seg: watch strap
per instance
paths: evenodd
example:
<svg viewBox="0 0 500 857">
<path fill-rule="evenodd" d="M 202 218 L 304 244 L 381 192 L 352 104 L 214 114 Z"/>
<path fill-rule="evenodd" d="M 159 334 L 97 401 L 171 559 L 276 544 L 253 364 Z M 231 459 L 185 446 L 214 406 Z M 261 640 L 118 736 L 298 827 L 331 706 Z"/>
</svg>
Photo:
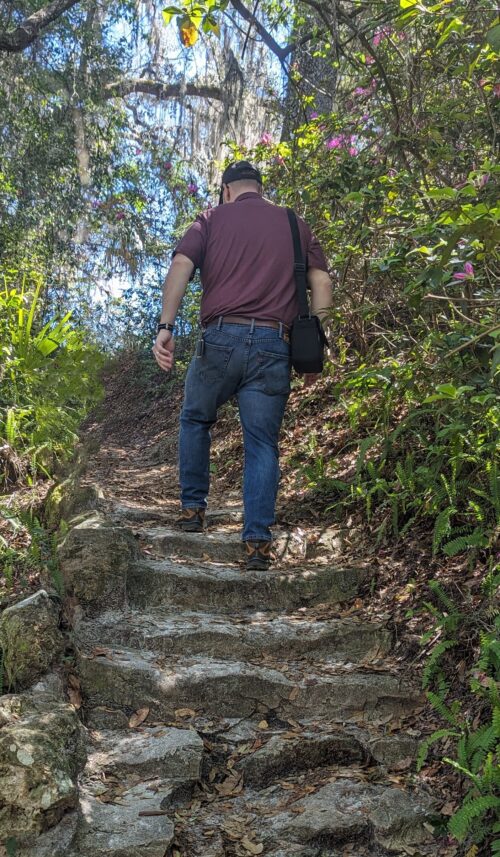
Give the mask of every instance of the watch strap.
<svg viewBox="0 0 500 857">
<path fill-rule="evenodd" d="M 170 323 L 158 323 L 157 327 L 157 331 L 158 333 L 162 330 L 166 330 L 173 333 L 174 331 L 174 325 Z"/>
</svg>

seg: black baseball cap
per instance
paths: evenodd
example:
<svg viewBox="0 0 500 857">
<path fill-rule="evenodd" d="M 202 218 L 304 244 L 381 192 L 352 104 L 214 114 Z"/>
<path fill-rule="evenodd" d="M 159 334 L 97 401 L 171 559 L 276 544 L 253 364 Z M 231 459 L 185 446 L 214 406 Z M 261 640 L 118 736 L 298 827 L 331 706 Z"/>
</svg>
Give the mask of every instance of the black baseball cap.
<svg viewBox="0 0 500 857">
<path fill-rule="evenodd" d="M 219 204 L 223 204 L 223 185 L 228 184 L 234 181 L 245 180 L 252 180 L 262 184 L 262 176 L 259 170 L 248 162 L 243 160 L 238 162 L 233 162 L 224 170 L 221 181 L 221 187 L 219 199 Z"/>
</svg>

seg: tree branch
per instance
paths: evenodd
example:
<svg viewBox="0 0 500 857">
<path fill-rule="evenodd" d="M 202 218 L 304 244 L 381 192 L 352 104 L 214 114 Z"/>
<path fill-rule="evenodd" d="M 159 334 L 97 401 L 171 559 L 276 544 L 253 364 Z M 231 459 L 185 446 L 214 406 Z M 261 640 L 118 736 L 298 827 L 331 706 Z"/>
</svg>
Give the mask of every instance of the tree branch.
<svg viewBox="0 0 500 857">
<path fill-rule="evenodd" d="M 205 85 L 198 85 L 190 83 L 184 84 L 179 83 L 169 84 L 145 78 L 127 79 L 107 84 L 104 89 L 104 98 L 125 97 L 130 94 L 139 93 L 151 95 L 161 100 L 166 100 L 184 95 L 196 97 L 211 98 L 219 101 L 223 100 L 223 94 L 220 87 Z"/>
<path fill-rule="evenodd" d="M 240 0 L 230 0 L 232 7 L 247 21 L 254 25 L 257 32 L 265 43 L 280 60 L 283 63 L 292 52 L 295 46 L 294 43 L 283 48 L 277 43 L 268 31 L 260 22 L 244 5 Z"/>
<path fill-rule="evenodd" d="M 43 30 L 70 8 L 76 5 L 80 0 L 52 0 L 52 1 L 28 17 L 11 32 L 0 32 L 0 51 L 4 51 L 13 53 L 21 51 L 33 43 Z"/>
</svg>

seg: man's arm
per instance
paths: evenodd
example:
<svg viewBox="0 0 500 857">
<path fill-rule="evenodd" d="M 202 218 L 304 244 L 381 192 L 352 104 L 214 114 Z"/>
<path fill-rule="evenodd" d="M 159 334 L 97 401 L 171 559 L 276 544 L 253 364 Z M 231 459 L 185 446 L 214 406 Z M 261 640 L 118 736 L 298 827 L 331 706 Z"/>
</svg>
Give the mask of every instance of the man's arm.
<svg viewBox="0 0 500 857">
<path fill-rule="evenodd" d="M 179 307 L 194 269 L 194 263 L 185 255 L 178 253 L 174 258 L 166 277 L 163 290 L 161 322 L 173 324 Z M 158 334 L 152 350 L 158 365 L 167 372 L 173 367 L 174 342 L 172 333 L 167 330 L 162 330 Z"/>
<path fill-rule="evenodd" d="M 308 282 L 311 289 L 312 297 L 311 304 L 312 314 L 318 315 L 321 321 L 324 321 L 328 313 L 328 309 L 332 306 L 332 284 L 328 273 L 318 268 L 310 268 L 307 273 Z"/>
</svg>

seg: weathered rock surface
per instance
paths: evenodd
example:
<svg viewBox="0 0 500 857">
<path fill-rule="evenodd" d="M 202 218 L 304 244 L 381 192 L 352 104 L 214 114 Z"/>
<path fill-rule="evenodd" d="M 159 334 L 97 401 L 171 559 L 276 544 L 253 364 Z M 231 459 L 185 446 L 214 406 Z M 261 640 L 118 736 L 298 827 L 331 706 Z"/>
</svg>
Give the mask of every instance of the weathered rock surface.
<svg viewBox="0 0 500 857">
<path fill-rule="evenodd" d="M 71 853 L 67 857 L 139 857 L 163 857 L 174 838 L 174 826 L 166 814 L 151 814 L 161 812 L 161 803 L 166 793 L 170 794 L 171 786 L 154 782 L 137 784 L 120 795 L 120 804 L 104 803 L 90 793 L 82 790 L 80 801 L 81 817 Z"/>
<path fill-rule="evenodd" d="M 264 834 L 266 842 L 280 844 L 283 839 L 306 844 L 328 846 L 356 840 L 371 842 L 399 854 L 404 844 L 414 844 L 430 839 L 424 825 L 430 807 L 429 803 L 415 797 L 400 789 L 354 782 L 347 780 L 341 780 L 324 786 L 315 793 L 300 799 L 299 803 L 303 811 L 295 814 L 285 812 L 273 818 Z"/>
<path fill-rule="evenodd" d="M 68 522 L 75 516 L 83 512 L 98 509 L 105 499 L 102 487 L 97 484 L 81 484 L 77 476 L 71 475 L 64 480 L 56 484 L 51 490 L 45 502 L 45 518 L 49 526 L 54 527 L 63 519 Z"/>
<path fill-rule="evenodd" d="M 7 695 L 0 699 L 0 841 L 7 836 L 15 836 L 22 843 L 56 824 L 68 810 L 77 806 L 78 798 L 76 779 L 85 762 L 84 730 L 72 705 L 57 702 L 53 699 L 40 701 L 28 695 Z"/>
<path fill-rule="evenodd" d="M 104 609 L 123 607 L 126 602 L 126 585 L 127 571 L 131 563 L 138 554 L 138 549 L 132 533 L 126 528 L 113 525 L 100 514 L 95 514 L 71 529 L 58 550 L 60 564 L 67 592 L 73 594 L 88 613 L 92 614 Z"/>
<path fill-rule="evenodd" d="M 80 622 L 73 633 L 78 646 L 89 646 L 97 640 L 103 645 L 120 645 L 157 652 L 166 655 L 190 655 L 199 653 L 213 657 L 250 658 L 268 654 L 290 657 L 310 654 L 316 657 L 352 661 L 380 657 L 389 651 L 392 639 L 389 630 L 380 622 L 363 622 L 346 619 L 336 619 L 313 622 L 299 616 L 274 616 L 261 612 L 224 615 L 183 611 L 173 615 L 164 609 L 149 612 L 131 611 L 127 613 L 108 611 L 96 618 Z"/>
<path fill-rule="evenodd" d="M 350 763 L 365 763 L 368 759 L 368 752 L 359 737 L 345 733 L 332 733 L 322 734 L 304 731 L 295 738 L 284 738 L 280 735 L 274 735 L 261 748 L 250 754 L 242 757 L 234 767 L 243 773 L 246 782 L 256 785 L 267 785 L 269 781 L 282 775 L 295 773 L 302 770 L 318 768 L 327 765 L 344 765 Z"/>
<path fill-rule="evenodd" d="M 110 772 L 119 776 L 125 776 L 131 772 L 146 777 L 159 777 L 177 782 L 187 782 L 196 781 L 200 776 L 203 751 L 203 741 L 195 730 L 158 727 L 145 728 L 141 726 L 142 732 L 121 732 L 111 731 L 93 732 L 92 737 L 93 751 L 89 752 L 87 767 L 87 773 L 103 771 Z"/>
<path fill-rule="evenodd" d="M 122 649 L 113 649 L 105 657 L 81 656 L 79 668 L 82 685 L 89 706 L 112 705 L 125 706 L 133 710 L 145 706 L 149 706 L 154 716 L 173 720 L 176 708 L 187 707 L 226 717 L 247 716 L 258 710 L 273 710 L 285 717 L 316 716 L 344 720 L 358 712 L 363 712 L 367 718 L 411 710 L 419 698 L 410 688 L 402 686 L 397 678 L 389 674 L 353 672 L 338 675 L 312 674 L 292 680 L 277 670 L 236 661 L 223 661 L 198 657 L 191 663 L 186 659 L 178 665 L 159 666 L 153 654 Z"/>
<path fill-rule="evenodd" d="M 343 601 L 354 596 L 367 574 L 367 569 L 355 568 L 337 569 L 326 567 L 311 567 L 286 571 L 275 570 L 243 573 L 238 569 L 210 566 L 177 565 L 167 560 L 137 562 L 131 565 L 127 577 L 127 589 L 130 604 L 138 608 L 165 605 L 192 608 L 194 604 L 200 610 L 216 610 L 221 613 L 251 609 L 280 610 L 284 612 L 303 605 L 325 602 L 332 603 Z"/>
<path fill-rule="evenodd" d="M 19 689 L 27 688 L 45 672 L 64 647 L 64 639 L 59 627 L 60 609 L 43 589 L 5 609 L 0 616 L 0 647 L 3 653 L 3 666 L 6 685 L 10 688 Z"/>
</svg>

